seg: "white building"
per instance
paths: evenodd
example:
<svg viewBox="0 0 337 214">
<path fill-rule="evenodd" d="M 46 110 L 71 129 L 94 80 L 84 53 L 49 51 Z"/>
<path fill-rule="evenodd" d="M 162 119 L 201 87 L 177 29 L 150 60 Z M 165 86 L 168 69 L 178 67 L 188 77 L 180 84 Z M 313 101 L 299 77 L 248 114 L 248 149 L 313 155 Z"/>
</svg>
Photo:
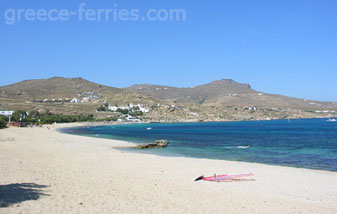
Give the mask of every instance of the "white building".
<svg viewBox="0 0 337 214">
<path fill-rule="evenodd" d="M 229 96 L 234 97 L 239 97 L 239 95 L 237 94 L 229 94 Z"/>
<path fill-rule="evenodd" d="M 116 106 L 110 106 L 109 104 L 108 108 L 109 110 L 114 111 L 114 112 L 118 110 L 118 107 Z"/>
<path fill-rule="evenodd" d="M 130 110 L 130 107 L 118 107 L 118 109 L 125 110 Z"/>
<path fill-rule="evenodd" d="M 134 122 L 141 122 L 141 120 L 137 118 L 133 117 L 130 115 L 129 114 L 126 118 L 127 121 Z"/>
<path fill-rule="evenodd" d="M 149 108 L 143 107 L 138 107 L 140 112 L 145 113 L 147 113 L 151 110 Z"/>
<path fill-rule="evenodd" d="M 112 106 L 108 106 L 108 109 L 115 112 L 116 111 L 119 109 L 124 110 L 130 110 L 130 107 L 126 106 L 128 107 L 124 107 Z"/>
<path fill-rule="evenodd" d="M 255 107 L 249 107 L 248 110 L 252 111 L 256 111 L 258 109 Z"/>
<path fill-rule="evenodd" d="M 15 112 L 13 111 L 0 111 L 0 115 L 8 117 L 9 116 L 13 116 L 11 115 Z"/>
<path fill-rule="evenodd" d="M 69 102 L 74 103 L 82 103 L 82 101 L 80 99 L 74 98 Z"/>
<path fill-rule="evenodd" d="M 200 117 L 200 115 L 198 113 L 192 112 L 189 114 L 192 115 L 196 117 Z"/>
<path fill-rule="evenodd" d="M 91 100 L 91 98 L 89 97 L 84 97 L 83 100 L 83 102 L 90 102 Z"/>
</svg>

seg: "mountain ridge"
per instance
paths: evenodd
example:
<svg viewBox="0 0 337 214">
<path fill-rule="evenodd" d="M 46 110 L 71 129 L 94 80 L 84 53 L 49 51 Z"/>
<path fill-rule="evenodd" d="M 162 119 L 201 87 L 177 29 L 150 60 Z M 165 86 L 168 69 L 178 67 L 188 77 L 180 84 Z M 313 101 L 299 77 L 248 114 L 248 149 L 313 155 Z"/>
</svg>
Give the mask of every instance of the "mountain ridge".
<svg viewBox="0 0 337 214">
<path fill-rule="evenodd" d="M 224 79 L 216 80 L 203 84 L 190 87 L 177 87 L 165 85 L 143 84 L 137 84 L 123 88 L 119 88 L 96 83 L 79 77 L 69 78 L 55 76 L 47 79 L 32 79 L 26 80 L 0 87 L 0 97 L 14 99 L 47 99 L 56 98 L 76 97 L 81 93 L 89 91 L 97 93 L 102 97 L 110 97 L 120 93 L 124 93 L 127 91 L 138 94 L 146 95 L 155 99 L 182 104 L 195 104 L 234 105 L 278 106 L 287 107 L 321 107 L 319 106 L 313 106 L 312 101 L 322 105 L 328 105 L 334 102 L 327 102 L 313 101 L 285 96 L 277 94 L 270 94 L 254 90 L 249 83 L 240 83 L 230 79 Z M 137 96 L 133 94 L 131 96 Z"/>
<path fill-rule="evenodd" d="M 241 105 L 266 106 L 289 107 L 300 107 L 309 108 L 322 107 L 311 104 L 314 102 L 331 107 L 330 104 L 334 102 L 327 102 L 313 101 L 276 94 L 272 94 L 258 91 L 253 89 L 250 84 L 237 82 L 231 79 L 220 79 L 222 80 L 217 80 L 204 84 L 186 88 L 146 84 L 140 84 L 132 85 L 123 89 L 135 92 L 141 92 L 155 98 L 183 104 L 197 104 L 232 105 Z"/>
<path fill-rule="evenodd" d="M 159 85 L 143 84 L 138 84 L 125 88 L 118 88 L 92 82 L 79 77 L 73 78 L 54 77 L 46 79 L 40 79 L 26 80 L 9 85 L 0 87 L 0 110 L 16 110 L 20 109 L 29 110 L 37 110 L 42 111 L 47 109 L 52 112 L 72 114 L 94 114 L 99 118 L 116 115 L 108 112 L 98 112 L 97 108 L 103 105 L 120 106 L 125 106 L 131 103 L 144 105 L 153 110 L 143 117 L 146 121 L 212 121 L 235 120 L 246 120 L 272 118 L 276 119 L 285 118 L 305 118 L 326 116 L 330 116 L 332 112 L 337 112 L 337 103 L 313 101 L 266 93 L 254 90 L 249 84 L 237 82 L 231 79 L 226 79 L 216 80 L 205 84 L 183 88 Z M 76 102 L 69 102 L 73 98 Z M 75 100 L 81 100 L 80 104 Z M 325 112 L 330 114 L 321 114 Z"/>
</svg>

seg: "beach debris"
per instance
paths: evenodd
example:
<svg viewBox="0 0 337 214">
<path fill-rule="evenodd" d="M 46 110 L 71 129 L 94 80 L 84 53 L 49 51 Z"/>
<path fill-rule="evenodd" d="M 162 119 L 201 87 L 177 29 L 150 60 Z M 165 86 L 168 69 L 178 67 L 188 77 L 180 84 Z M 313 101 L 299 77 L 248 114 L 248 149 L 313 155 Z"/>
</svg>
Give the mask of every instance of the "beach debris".
<svg viewBox="0 0 337 214">
<path fill-rule="evenodd" d="M 167 140 L 157 140 L 152 143 L 142 144 L 136 146 L 136 148 L 140 149 L 153 148 L 160 148 L 167 147 L 169 143 Z"/>
<path fill-rule="evenodd" d="M 229 175 L 225 174 L 221 175 L 218 175 L 214 174 L 214 176 L 204 177 L 203 175 L 196 178 L 194 181 L 204 180 L 205 181 L 221 182 L 228 181 L 232 181 L 237 180 L 237 178 L 252 176 L 255 175 L 252 173 L 248 173 L 250 174 L 243 174 Z"/>
</svg>

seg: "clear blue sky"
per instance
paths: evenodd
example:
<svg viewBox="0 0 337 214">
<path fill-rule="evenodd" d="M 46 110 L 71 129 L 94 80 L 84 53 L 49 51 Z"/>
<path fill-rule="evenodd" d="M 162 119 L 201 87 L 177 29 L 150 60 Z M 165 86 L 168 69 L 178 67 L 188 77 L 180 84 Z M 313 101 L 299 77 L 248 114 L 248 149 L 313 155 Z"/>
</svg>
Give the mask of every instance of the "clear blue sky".
<svg viewBox="0 0 337 214">
<path fill-rule="evenodd" d="M 54 76 L 82 77 L 95 82 L 117 87 L 124 87 L 138 83 L 147 83 L 177 86 L 192 86 L 223 78 L 231 78 L 237 81 L 251 84 L 254 89 L 266 92 L 317 100 L 337 101 L 337 0 L 284 0 L 280 1 L 262 0 L 144 0 L 103 0 L 88 1 L 68 0 L 49 1 L 43 0 L 0 0 L 0 70 L 1 74 L 0 85 L 5 85 L 27 79 L 46 78 Z M 115 3 L 118 9 L 124 8 L 145 11 L 150 8 L 161 9 L 183 8 L 186 12 L 186 22 L 118 21 L 81 21 L 74 19 L 67 21 L 18 21 L 10 26 L 5 23 L 5 12 L 9 9 L 67 9 L 75 11 L 81 2 L 87 2 L 86 8 L 96 9 L 103 8 L 112 8 Z"/>
</svg>

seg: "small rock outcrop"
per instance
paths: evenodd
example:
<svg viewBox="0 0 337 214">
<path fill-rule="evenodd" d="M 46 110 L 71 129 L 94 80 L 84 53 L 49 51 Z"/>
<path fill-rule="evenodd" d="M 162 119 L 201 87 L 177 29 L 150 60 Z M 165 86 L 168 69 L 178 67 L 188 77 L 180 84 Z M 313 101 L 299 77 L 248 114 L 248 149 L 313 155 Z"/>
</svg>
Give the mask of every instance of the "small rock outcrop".
<svg viewBox="0 0 337 214">
<path fill-rule="evenodd" d="M 140 149 L 155 148 L 159 148 L 168 147 L 166 146 L 170 143 L 166 140 L 156 140 L 155 142 L 151 143 L 137 145 L 136 148 Z"/>
</svg>

